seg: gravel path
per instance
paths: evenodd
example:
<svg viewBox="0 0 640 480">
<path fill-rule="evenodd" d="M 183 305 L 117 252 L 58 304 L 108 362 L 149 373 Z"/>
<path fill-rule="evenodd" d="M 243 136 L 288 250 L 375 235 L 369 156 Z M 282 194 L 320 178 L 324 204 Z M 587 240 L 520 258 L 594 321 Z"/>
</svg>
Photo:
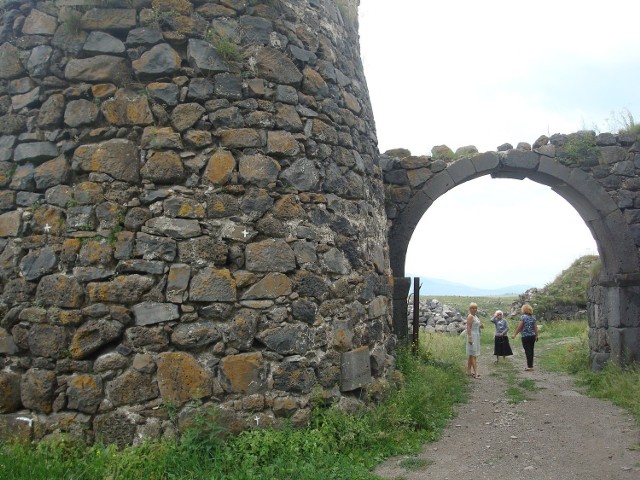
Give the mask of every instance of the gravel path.
<svg viewBox="0 0 640 480">
<path fill-rule="evenodd" d="M 405 457 L 390 459 L 375 470 L 382 478 L 410 480 L 426 479 L 449 480 L 574 480 L 640 480 L 640 429 L 629 414 L 609 402 L 582 395 L 571 377 L 561 374 L 544 372 L 537 366 L 533 372 L 523 372 L 524 360 L 520 344 L 517 340 L 514 344 L 514 356 L 496 366 L 494 358 L 484 353 L 479 359 L 481 379 L 473 379 L 471 400 L 468 404 L 460 406 L 458 414 L 444 431 L 441 440 L 429 444 L 410 462 L 416 464 L 413 470 Z M 506 394 L 509 376 L 515 376 L 515 385 L 526 379 L 532 380 L 538 389 L 534 391 L 523 390 L 528 400 L 516 404 L 510 403 Z"/>
</svg>

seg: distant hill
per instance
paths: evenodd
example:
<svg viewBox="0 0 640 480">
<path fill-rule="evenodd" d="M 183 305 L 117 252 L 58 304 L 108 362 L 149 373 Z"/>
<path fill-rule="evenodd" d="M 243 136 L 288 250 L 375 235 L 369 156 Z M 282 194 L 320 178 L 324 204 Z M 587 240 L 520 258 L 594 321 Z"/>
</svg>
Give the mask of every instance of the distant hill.
<svg viewBox="0 0 640 480">
<path fill-rule="evenodd" d="M 434 278 L 426 277 L 420 277 L 420 296 L 435 296 L 439 295 L 450 296 L 487 296 L 510 295 L 518 295 L 533 287 L 532 285 L 513 285 L 492 289 L 485 289 Z M 411 285 L 411 292 L 413 289 L 413 282 Z"/>
</svg>

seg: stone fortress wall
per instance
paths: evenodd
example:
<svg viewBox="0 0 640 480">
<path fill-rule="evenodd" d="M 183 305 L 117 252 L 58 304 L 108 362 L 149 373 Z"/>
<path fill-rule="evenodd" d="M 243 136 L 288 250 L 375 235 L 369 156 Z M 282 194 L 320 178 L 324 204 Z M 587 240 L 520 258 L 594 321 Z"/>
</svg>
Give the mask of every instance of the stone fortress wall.
<svg viewBox="0 0 640 480">
<path fill-rule="evenodd" d="M 432 202 L 455 186 L 483 175 L 533 180 L 551 187 L 577 210 L 595 237 L 604 268 L 589 290 L 590 345 L 595 366 L 610 359 L 640 361 L 640 144 L 636 135 L 579 132 L 479 154 L 473 146 L 454 153 L 443 146 L 422 157 L 400 149 L 379 156 L 373 117 L 360 57 L 357 27 L 358 0 L 0 0 L 0 415 L 0 438 L 42 439 L 57 432 L 124 445 L 178 434 L 196 411 L 215 405 L 222 423 L 233 431 L 290 420 L 304 425 L 314 402 L 348 407 L 384 396 L 393 377 L 396 340 L 407 338 L 407 296 L 410 279 L 404 278 L 404 260 L 413 229 Z"/>
<path fill-rule="evenodd" d="M 360 58 L 357 30 L 357 0 L 60 0 L 54 1 L 6 0 L 1 3 L 0 66 L 0 432 L 38 440 L 56 432 L 123 445 L 176 434 L 197 407 L 217 405 L 224 425 L 235 431 L 255 425 L 275 424 L 285 418 L 304 424 L 313 400 L 348 405 L 384 393 L 393 365 L 394 337 L 391 333 L 390 275 L 383 187 L 372 113 Z"/>
</svg>

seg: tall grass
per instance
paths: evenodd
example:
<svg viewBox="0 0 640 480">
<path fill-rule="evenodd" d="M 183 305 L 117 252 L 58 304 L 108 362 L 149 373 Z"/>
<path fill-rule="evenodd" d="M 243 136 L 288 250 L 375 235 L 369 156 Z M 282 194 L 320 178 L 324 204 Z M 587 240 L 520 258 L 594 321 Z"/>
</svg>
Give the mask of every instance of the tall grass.
<svg viewBox="0 0 640 480">
<path fill-rule="evenodd" d="M 540 362 L 543 368 L 550 371 L 562 371 L 576 376 L 577 384 L 583 387 L 586 394 L 597 398 L 606 399 L 627 410 L 633 415 L 637 423 L 640 424 L 640 369 L 636 366 L 622 367 L 610 361 L 600 372 L 591 372 L 588 342 L 588 329 L 586 321 L 559 321 L 545 324 L 544 335 L 541 335 L 542 345 L 540 356 Z"/>
<path fill-rule="evenodd" d="M 424 443 L 437 439 L 454 412 L 456 404 L 466 400 L 468 384 L 463 372 L 464 342 L 461 338 L 435 335 L 421 339 L 418 356 L 402 350 L 397 354 L 397 365 L 402 377 L 402 388 L 391 391 L 385 403 L 363 409 L 355 414 L 348 414 L 336 408 L 315 408 L 308 428 L 295 428 L 289 425 L 278 429 L 269 428 L 250 430 L 222 441 L 215 430 L 204 424 L 188 432 L 178 441 L 159 441 L 119 450 L 113 446 L 94 445 L 88 446 L 68 440 L 44 441 L 37 444 L 0 444 L 0 478 L 37 480 L 42 479 L 143 479 L 156 480 L 203 479 L 247 480 L 251 479 L 280 480 L 374 479 L 371 469 L 388 456 L 415 453 Z"/>
</svg>

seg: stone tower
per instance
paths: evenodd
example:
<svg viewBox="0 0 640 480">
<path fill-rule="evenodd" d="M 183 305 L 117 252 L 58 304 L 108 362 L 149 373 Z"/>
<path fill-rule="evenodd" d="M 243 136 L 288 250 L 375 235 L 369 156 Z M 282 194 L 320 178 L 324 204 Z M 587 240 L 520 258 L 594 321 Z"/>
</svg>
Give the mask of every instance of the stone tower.
<svg viewBox="0 0 640 480">
<path fill-rule="evenodd" d="M 58 0 L 54 2 L 4 1 L 0 40 L 0 430 L 35 440 L 60 430 L 86 439 L 127 444 L 138 438 L 157 438 L 175 433 L 194 409 L 216 404 L 223 422 L 232 429 L 275 423 L 286 417 L 303 424 L 309 414 L 311 397 L 331 404 L 359 401 L 385 389 L 387 373 L 393 369 L 386 216 L 373 117 L 360 58 L 357 25 L 358 0 Z M 169 406 L 178 414 L 169 419 Z"/>
</svg>

